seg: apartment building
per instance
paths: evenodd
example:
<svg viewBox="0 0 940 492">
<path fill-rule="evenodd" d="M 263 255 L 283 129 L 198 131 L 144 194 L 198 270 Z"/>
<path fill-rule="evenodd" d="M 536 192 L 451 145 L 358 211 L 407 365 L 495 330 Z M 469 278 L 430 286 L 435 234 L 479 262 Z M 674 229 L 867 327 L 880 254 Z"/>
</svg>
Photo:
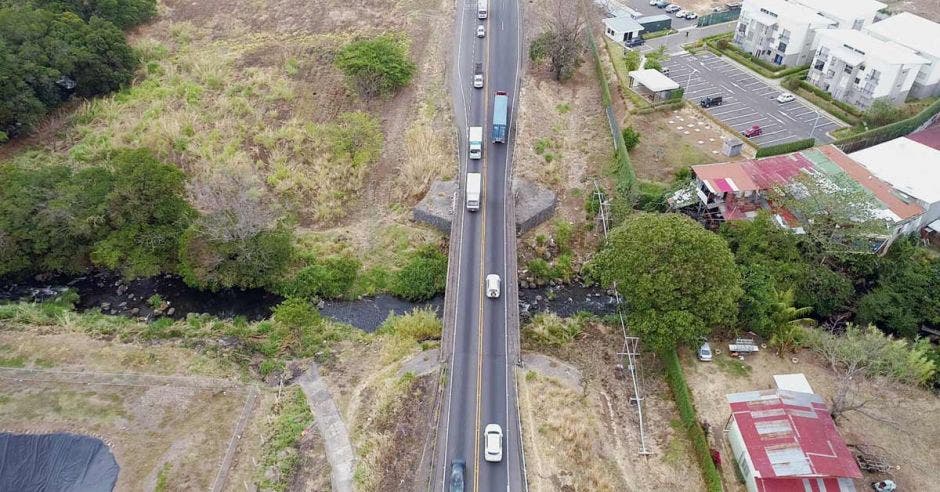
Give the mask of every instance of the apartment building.
<svg viewBox="0 0 940 492">
<path fill-rule="evenodd" d="M 914 51 L 919 56 L 927 60 L 927 63 L 921 66 L 910 90 L 910 96 L 914 98 L 922 98 L 940 95 L 940 24 L 910 13 L 904 12 L 877 22 L 864 28 L 864 32 L 885 41 L 892 41 Z"/>
<path fill-rule="evenodd" d="M 879 10 L 884 9 L 887 4 L 874 0 L 790 0 L 816 11 L 821 15 L 836 22 L 831 28 L 836 28 L 860 30 L 876 21 Z"/>
<path fill-rule="evenodd" d="M 816 10 L 797 3 L 784 0 L 746 0 L 743 5 L 734 34 L 733 41 L 739 48 L 757 57 L 778 65 L 796 66 L 807 64 L 812 58 L 812 46 L 816 30 L 824 30 L 836 25 L 837 21 L 822 16 Z"/>
<path fill-rule="evenodd" d="M 824 29 L 816 33 L 814 44 L 815 53 L 807 78 L 810 83 L 831 94 L 834 99 L 865 109 L 878 99 L 884 99 L 897 105 L 905 101 L 920 70 L 928 61 L 911 50 L 896 43 L 879 39 L 863 32 L 852 29 Z"/>
</svg>

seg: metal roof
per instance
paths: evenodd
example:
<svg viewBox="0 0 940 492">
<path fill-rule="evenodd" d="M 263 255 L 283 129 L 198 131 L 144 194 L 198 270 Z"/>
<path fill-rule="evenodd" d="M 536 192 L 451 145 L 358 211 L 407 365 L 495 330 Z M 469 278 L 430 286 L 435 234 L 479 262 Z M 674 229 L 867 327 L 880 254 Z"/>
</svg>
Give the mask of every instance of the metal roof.
<svg viewBox="0 0 940 492">
<path fill-rule="evenodd" d="M 669 78 L 658 70 L 650 69 L 642 69 L 629 72 L 630 77 L 651 91 L 656 92 L 678 89 L 680 85 Z"/>
<path fill-rule="evenodd" d="M 849 156 L 876 176 L 898 190 L 906 194 L 929 204 L 940 202 L 940 149 L 940 125 L 921 133 L 894 139 L 853 153 Z"/>
<path fill-rule="evenodd" d="M 814 394 L 776 389 L 744 392 L 726 395 L 735 422 L 742 437 L 756 479 L 761 480 L 841 477 L 862 478 L 861 473 L 851 452 L 838 432 L 822 397 Z"/>
<path fill-rule="evenodd" d="M 773 378 L 778 389 L 798 392 L 811 393 L 815 393 L 803 373 L 795 373 L 793 374 L 787 374 L 773 375 Z"/>
<path fill-rule="evenodd" d="M 615 17 L 602 19 L 605 26 L 617 32 L 638 32 L 644 29 L 642 25 L 632 18 L 628 16 L 621 17 Z"/>
<path fill-rule="evenodd" d="M 641 17 L 635 20 L 641 24 L 656 22 L 661 22 L 659 21 L 667 20 L 671 21 L 672 19 L 669 15 L 660 14 L 658 15 L 653 15 Z"/>
</svg>

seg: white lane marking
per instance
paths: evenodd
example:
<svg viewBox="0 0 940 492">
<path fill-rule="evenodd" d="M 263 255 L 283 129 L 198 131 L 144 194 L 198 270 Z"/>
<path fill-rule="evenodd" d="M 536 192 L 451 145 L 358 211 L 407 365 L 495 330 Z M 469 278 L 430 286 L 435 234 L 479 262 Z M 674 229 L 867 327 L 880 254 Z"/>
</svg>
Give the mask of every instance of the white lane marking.
<svg viewBox="0 0 940 492">
<path fill-rule="evenodd" d="M 797 120 L 786 113 L 782 112 L 783 111 L 778 111 L 778 113 L 787 118 L 795 122 L 797 121 Z"/>
</svg>

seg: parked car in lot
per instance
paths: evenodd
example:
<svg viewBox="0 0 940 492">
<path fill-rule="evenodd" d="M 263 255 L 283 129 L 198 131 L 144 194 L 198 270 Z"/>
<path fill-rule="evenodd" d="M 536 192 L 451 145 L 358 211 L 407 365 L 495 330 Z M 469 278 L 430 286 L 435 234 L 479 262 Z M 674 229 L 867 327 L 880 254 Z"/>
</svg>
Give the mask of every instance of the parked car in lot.
<svg viewBox="0 0 940 492">
<path fill-rule="evenodd" d="M 705 362 L 712 361 L 713 354 L 710 345 L 707 341 L 703 341 L 703 342 L 697 352 L 697 358 L 701 361 Z"/>
<path fill-rule="evenodd" d="M 501 282 L 500 276 L 496 274 L 490 274 L 485 277 L 486 293 L 487 297 L 492 298 L 498 298 L 500 294 Z"/>
<path fill-rule="evenodd" d="M 626 47 L 635 47 L 643 45 L 645 41 L 641 36 L 636 36 L 628 40 L 624 43 Z"/>
<path fill-rule="evenodd" d="M 675 12 L 675 17 L 678 18 L 685 18 L 685 17 L 689 12 L 685 10 L 679 10 Z"/>
<path fill-rule="evenodd" d="M 655 4 L 654 5 L 659 8 L 665 8 L 670 5 L 668 1 L 666 0 L 657 0 Z"/>
<path fill-rule="evenodd" d="M 650 0 L 649 5 L 652 6 L 657 6 L 657 5 L 659 2 L 659 0 Z"/>
<path fill-rule="evenodd" d="M 479 38 L 485 37 L 485 26 L 481 24 L 480 26 L 479 24 L 476 32 L 476 36 Z"/>
<path fill-rule="evenodd" d="M 792 94 L 784 92 L 779 95 L 776 99 L 778 103 L 784 103 L 792 101 L 795 99 L 795 96 Z"/>
<path fill-rule="evenodd" d="M 741 132 L 742 135 L 749 138 L 760 136 L 762 133 L 762 128 L 758 125 L 754 125 L 748 129 Z"/>
<path fill-rule="evenodd" d="M 688 11 L 685 16 L 685 18 L 689 20 L 693 20 L 698 18 L 698 16 L 695 12 L 689 11 Z"/>
<path fill-rule="evenodd" d="M 502 459 L 502 438 L 503 436 L 501 428 L 498 424 L 487 424 L 484 431 L 485 459 L 488 462 L 500 462 Z"/>
<path fill-rule="evenodd" d="M 722 104 L 723 100 L 722 96 L 709 96 L 700 100 L 700 107 L 707 108 L 715 106 L 719 106 Z"/>
<path fill-rule="evenodd" d="M 666 13 L 673 13 L 682 9 L 680 6 L 675 4 L 669 4 L 665 9 Z"/>
</svg>

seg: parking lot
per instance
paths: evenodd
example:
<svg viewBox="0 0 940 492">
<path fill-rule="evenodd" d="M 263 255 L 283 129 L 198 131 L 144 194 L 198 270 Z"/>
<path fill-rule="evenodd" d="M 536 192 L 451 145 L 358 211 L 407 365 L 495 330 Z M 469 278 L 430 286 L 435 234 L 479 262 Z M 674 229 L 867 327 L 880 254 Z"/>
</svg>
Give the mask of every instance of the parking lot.
<svg viewBox="0 0 940 492">
<path fill-rule="evenodd" d="M 781 88 L 770 85 L 759 78 L 710 53 L 695 56 L 686 54 L 671 57 L 663 66 L 669 69 L 668 76 L 685 89 L 684 97 L 696 104 L 704 97 L 722 96 L 723 104 L 706 109 L 710 114 L 740 133 L 758 124 L 763 134 L 750 139 L 758 145 L 773 145 L 806 138 L 811 136 L 821 143 L 828 143 L 833 140 L 826 133 L 843 126 L 815 108 L 804 103 L 798 99 L 790 102 L 780 103 L 776 101 L 777 96 L 783 92 Z"/>
</svg>

